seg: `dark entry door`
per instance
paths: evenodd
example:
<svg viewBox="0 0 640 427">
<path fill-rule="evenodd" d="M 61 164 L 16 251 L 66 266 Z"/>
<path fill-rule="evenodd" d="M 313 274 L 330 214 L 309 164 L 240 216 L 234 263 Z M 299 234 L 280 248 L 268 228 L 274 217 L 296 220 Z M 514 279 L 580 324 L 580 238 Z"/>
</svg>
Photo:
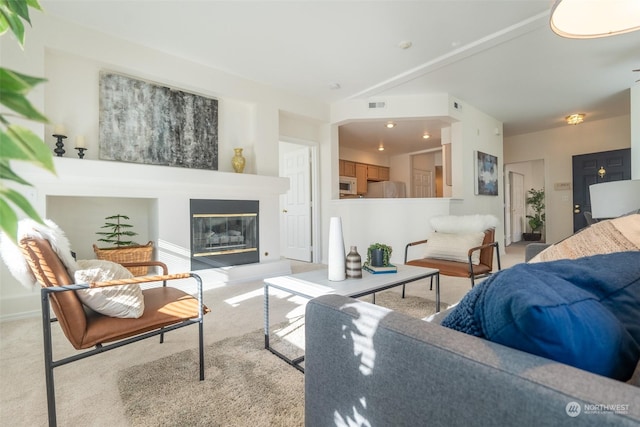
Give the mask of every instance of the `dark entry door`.
<svg viewBox="0 0 640 427">
<path fill-rule="evenodd" d="M 573 156 L 573 204 L 574 212 L 573 216 L 574 232 L 579 230 L 587 225 L 584 212 L 591 212 L 591 203 L 589 193 L 589 185 L 597 183 L 631 179 L 631 148 Z"/>
</svg>

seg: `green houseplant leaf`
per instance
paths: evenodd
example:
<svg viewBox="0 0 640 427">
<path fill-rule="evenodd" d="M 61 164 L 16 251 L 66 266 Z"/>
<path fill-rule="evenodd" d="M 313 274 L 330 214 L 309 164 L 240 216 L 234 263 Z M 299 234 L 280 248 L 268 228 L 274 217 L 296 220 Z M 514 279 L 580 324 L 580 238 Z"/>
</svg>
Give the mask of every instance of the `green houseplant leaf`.
<svg viewBox="0 0 640 427">
<path fill-rule="evenodd" d="M 28 101 L 27 96 L 33 87 L 45 81 L 45 79 L 30 76 L 0 67 L 0 103 L 13 112 L 0 114 L 0 229 L 15 242 L 17 235 L 18 210 L 34 220 L 42 222 L 42 219 L 26 198 L 17 191 L 6 186 L 5 181 L 11 181 L 25 185 L 31 185 L 11 169 L 10 161 L 24 161 L 32 163 L 44 169 L 55 173 L 52 154 L 47 145 L 31 131 L 23 127 L 11 124 L 7 116 L 14 116 L 43 123 L 49 121 Z M 24 21 L 30 25 L 29 8 L 41 10 L 38 0 L 0 0 L 0 36 L 11 30 L 20 46 L 24 46 L 25 32 Z"/>
</svg>

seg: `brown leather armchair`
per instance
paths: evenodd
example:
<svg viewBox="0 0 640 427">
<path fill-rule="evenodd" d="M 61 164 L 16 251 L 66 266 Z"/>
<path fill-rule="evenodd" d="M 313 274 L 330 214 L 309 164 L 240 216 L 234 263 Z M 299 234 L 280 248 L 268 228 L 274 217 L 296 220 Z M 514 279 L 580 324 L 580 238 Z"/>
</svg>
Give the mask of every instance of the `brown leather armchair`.
<svg viewBox="0 0 640 427">
<path fill-rule="evenodd" d="M 432 258 L 423 258 L 408 260 L 409 248 L 419 245 L 427 243 L 428 239 L 412 242 L 406 245 L 404 263 L 409 265 L 439 269 L 440 274 L 449 276 L 460 277 L 469 277 L 471 281 L 471 287 L 475 286 L 475 279 L 485 277 L 491 274 L 493 270 L 493 252 L 495 247 L 497 265 L 497 269 L 501 270 L 499 247 L 498 242 L 495 241 L 495 229 L 491 228 L 484 231 L 485 235 L 482 244 L 468 249 L 468 262 L 463 262 Z M 479 264 L 472 264 L 472 255 L 479 250 Z"/>
<path fill-rule="evenodd" d="M 162 268 L 163 275 L 144 276 L 106 282 L 98 282 L 86 284 L 74 284 L 64 265 L 47 240 L 30 237 L 20 240 L 19 245 L 34 275 L 42 287 L 41 294 L 49 426 L 56 426 L 55 394 L 53 368 L 60 366 L 116 348 L 158 335 L 162 344 L 165 332 L 194 324 L 199 325 L 199 370 L 200 380 L 204 380 L 203 317 L 210 310 L 202 303 L 202 280 L 194 273 L 167 274 L 167 266 L 159 262 L 147 262 L 122 264 L 126 267 L 143 266 L 153 266 Z M 138 318 L 116 318 L 105 316 L 85 308 L 74 291 L 79 289 L 96 288 L 128 284 L 138 284 L 163 281 L 163 286 L 143 290 L 145 308 L 142 316 Z M 51 323 L 58 321 L 64 334 L 75 349 L 85 351 L 59 360 L 53 360 Z M 195 297 L 174 287 L 166 286 L 167 281 L 192 278 L 197 281 L 197 296 Z M 50 315 L 52 308 L 55 318 Z"/>
</svg>

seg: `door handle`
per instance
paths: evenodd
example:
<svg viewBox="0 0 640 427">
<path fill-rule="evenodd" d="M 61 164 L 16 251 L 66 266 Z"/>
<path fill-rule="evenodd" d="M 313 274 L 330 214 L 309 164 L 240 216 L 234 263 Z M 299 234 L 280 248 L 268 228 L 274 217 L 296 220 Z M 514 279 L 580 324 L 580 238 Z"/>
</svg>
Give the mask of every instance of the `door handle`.
<svg viewBox="0 0 640 427">
<path fill-rule="evenodd" d="M 284 213 L 288 213 L 288 210 L 284 209 L 281 211 Z"/>
<path fill-rule="evenodd" d="M 581 208 L 579 204 L 575 204 L 574 207 L 574 213 L 577 214 L 581 213 Z"/>
</svg>

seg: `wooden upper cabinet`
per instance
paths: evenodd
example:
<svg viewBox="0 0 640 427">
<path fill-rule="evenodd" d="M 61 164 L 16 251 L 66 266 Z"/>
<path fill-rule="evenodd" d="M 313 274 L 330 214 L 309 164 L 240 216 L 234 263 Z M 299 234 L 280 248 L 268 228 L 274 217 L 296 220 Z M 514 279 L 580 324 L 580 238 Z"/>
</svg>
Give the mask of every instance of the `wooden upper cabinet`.
<svg viewBox="0 0 640 427">
<path fill-rule="evenodd" d="M 388 181 L 390 177 L 390 171 L 389 167 L 385 167 L 381 166 L 379 168 L 379 177 L 380 181 Z"/>
<path fill-rule="evenodd" d="M 356 163 L 351 161 L 341 160 L 339 160 L 339 175 L 341 176 L 356 177 L 356 171 L 355 167 Z"/>
<path fill-rule="evenodd" d="M 373 181 L 378 181 L 379 179 L 379 167 L 374 165 L 367 165 L 367 179 Z"/>
</svg>

